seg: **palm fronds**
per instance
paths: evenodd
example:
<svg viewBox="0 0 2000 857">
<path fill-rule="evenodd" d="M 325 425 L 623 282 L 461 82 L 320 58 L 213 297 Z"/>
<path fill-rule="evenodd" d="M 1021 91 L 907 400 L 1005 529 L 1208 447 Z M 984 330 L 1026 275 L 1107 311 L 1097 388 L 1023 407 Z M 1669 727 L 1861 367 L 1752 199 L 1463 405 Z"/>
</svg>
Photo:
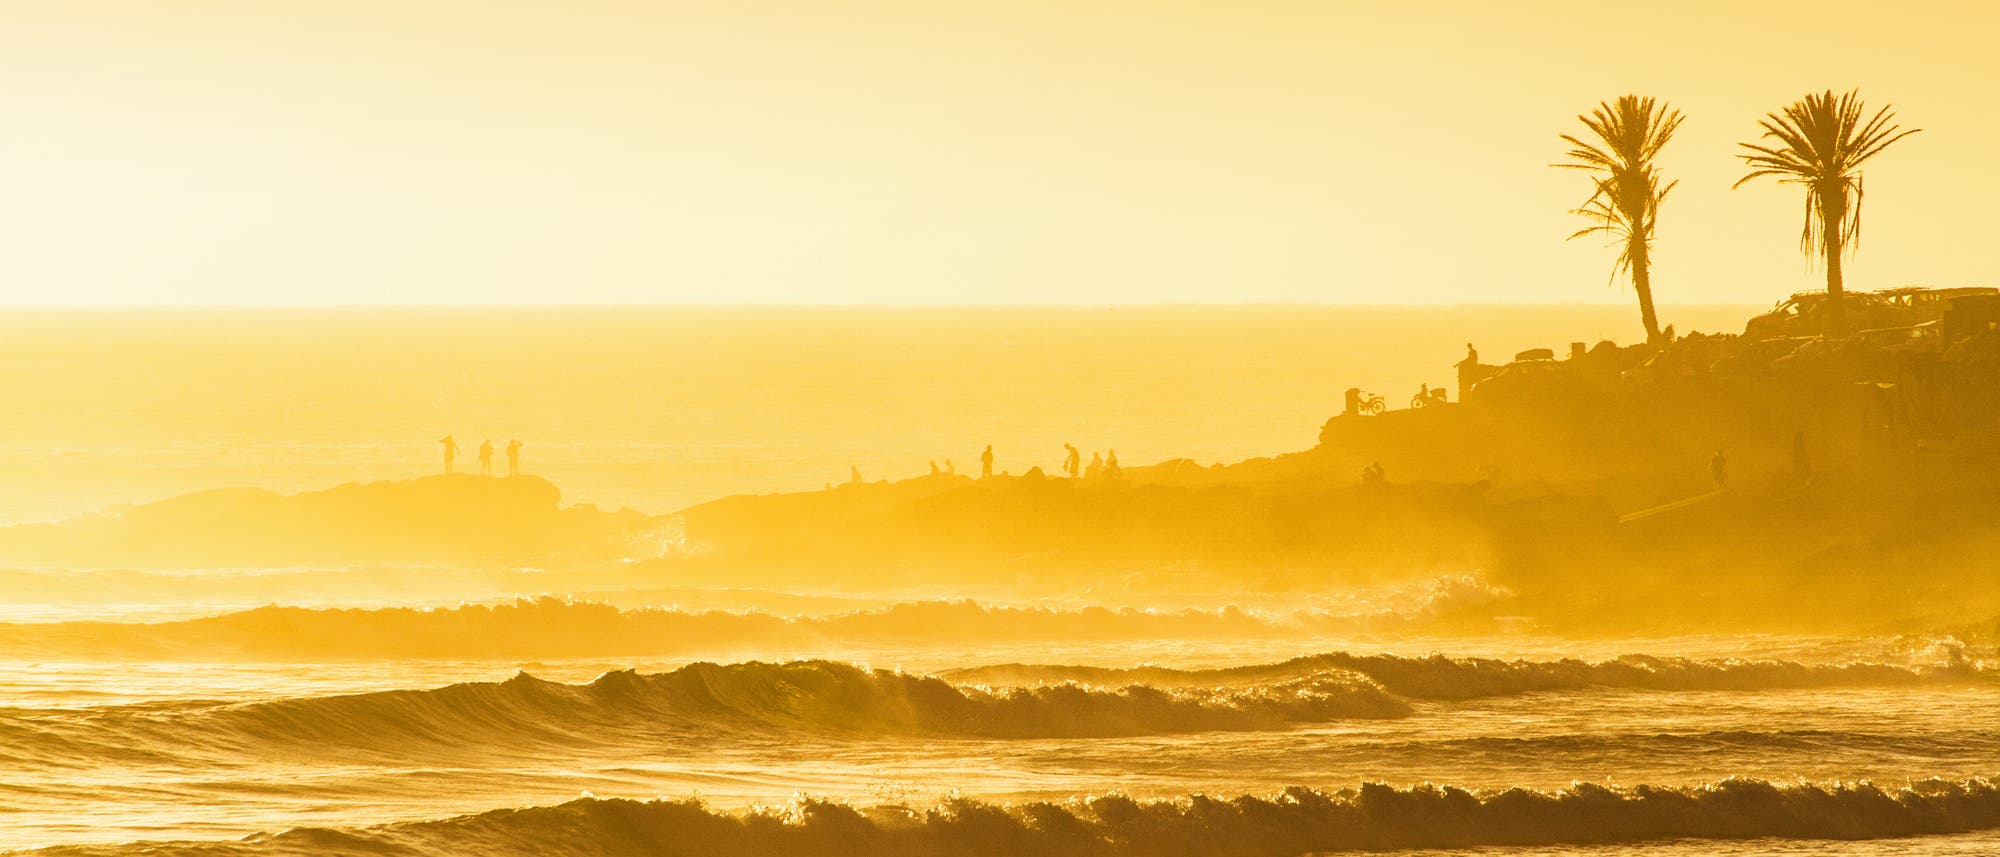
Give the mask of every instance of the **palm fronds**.
<svg viewBox="0 0 2000 857">
<path fill-rule="evenodd" d="M 1890 107 L 1884 107 L 1863 122 L 1865 107 L 1856 89 L 1839 96 L 1830 91 L 1806 96 L 1761 120 L 1762 139 L 1773 143 L 1740 143 L 1747 153 L 1739 155 L 1752 170 L 1732 185 L 1737 188 L 1754 179 L 1771 175 L 1780 183 L 1806 185 L 1805 215 L 1800 240 L 1801 249 L 1809 258 L 1816 253 L 1832 255 L 1850 251 L 1858 244 L 1864 189 L 1860 167 L 1892 144 L 1921 129 L 1901 130 Z"/>
<path fill-rule="evenodd" d="M 1614 104 L 1602 103 L 1589 115 L 1579 115 L 1579 120 L 1597 139 L 1590 143 L 1567 133 L 1559 137 L 1570 146 L 1568 161 L 1551 166 L 1594 172 L 1592 195 L 1572 212 L 1593 223 L 1568 237 L 1572 239 L 1595 234 L 1606 234 L 1625 248 L 1613 265 L 1611 280 L 1631 269 L 1635 245 L 1651 245 L 1660 206 L 1677 182 L 1660 183 L 1661 175 L 1653 162 L 1684 120 L 1682 112 L 1657 104 L 1654 98 L 1625 94 Z"/>
</svg>

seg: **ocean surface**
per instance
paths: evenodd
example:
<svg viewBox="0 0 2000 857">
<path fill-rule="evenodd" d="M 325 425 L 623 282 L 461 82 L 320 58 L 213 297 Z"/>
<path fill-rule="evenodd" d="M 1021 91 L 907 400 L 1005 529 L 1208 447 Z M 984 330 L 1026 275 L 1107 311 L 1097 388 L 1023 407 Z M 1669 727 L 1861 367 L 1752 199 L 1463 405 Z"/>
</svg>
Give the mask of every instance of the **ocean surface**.
<svg viewBox="0 0 2000 857">
<path fill-rule="evenodd" d="M 1363 850 L 1407 854 L 1992 854 L 2000 843 L 2000 702 L 1989 655 L 1956 639 L 1751 635 L 1571 639 L 1515 633 L 1460 637 L 1412 635 L 1395 618 L 1482 597 L 1475 568 L 1398 586 L 1218 603 L 938 600 L 741 587 L 553 593 L 516 578 L 421 566 L 394 570 L 405 597 L 342 598 L 327 576 L 384 571 L 285 567 L 171 573 L 213 578 L 191 587 L 113 569 L 0 570 L 0 849 L 65 855 L 960 854 L 1285 855 Z M 1632 338 L 1625 307 L 1552 309 L 1248 308 L 925 310 L 686 310 L 16 313 L 0 316 L 7 408 L 0 411 L 0 507 L 9 521 L 45 520 L 222 485 L 295 490 L 435 471 L 439 436 L 524 440 L 524 469 L 560 483 L 569 501 L 665 512 L 726 494 L 813 489 L 858 467 L 870 478 L 913 475 L 948 456 L 963 470 L 991 442 L 1004 469 L 1053 468 L 1066 441 L 1128 461 L 1231 460 L 1307 448 L 1348 385 L 1405 400 L 1419 382 L 1446 384 L 1472 330 L 1488 358 L 1589 335 Z M 1722 327 L 1741 307 L 1670 310 L 1681 330 Z"/>
</svg>

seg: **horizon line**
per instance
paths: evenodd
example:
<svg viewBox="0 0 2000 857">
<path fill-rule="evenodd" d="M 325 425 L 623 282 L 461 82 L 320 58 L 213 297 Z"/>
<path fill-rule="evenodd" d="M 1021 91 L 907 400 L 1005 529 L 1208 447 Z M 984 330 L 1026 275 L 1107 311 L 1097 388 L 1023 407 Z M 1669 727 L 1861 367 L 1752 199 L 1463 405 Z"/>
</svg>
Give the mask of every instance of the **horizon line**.
<svg viewBox="0 0 2000 857">
<path fill-rule="evenodd" d="M 471 311 L 488 310 L 740 309 L 915 310 L 938 309 L 1055 309 L 1059 310 L 1144 309 L 1313 308 L 1451 308 L 1628 307 L 1629 301 L 1419 301 L 1397 302 L 1373 301 L 1283 301 L 1163 301 L 1107 303 L 1021 302 L 768 302 L 750 301 L 726 302 L 660 301 L 656 302 L 494 303 L 312 303 L 179 304 L 173 303 L 107 304 L 0 303 L 0 312 L 55 311 L 129 311 L 152 310 L 193 311 L 431 310 Z M 1659 302 L 1661 307 L 1729 307 L 1765 305 L 1766 300 Z"/>
</svg>

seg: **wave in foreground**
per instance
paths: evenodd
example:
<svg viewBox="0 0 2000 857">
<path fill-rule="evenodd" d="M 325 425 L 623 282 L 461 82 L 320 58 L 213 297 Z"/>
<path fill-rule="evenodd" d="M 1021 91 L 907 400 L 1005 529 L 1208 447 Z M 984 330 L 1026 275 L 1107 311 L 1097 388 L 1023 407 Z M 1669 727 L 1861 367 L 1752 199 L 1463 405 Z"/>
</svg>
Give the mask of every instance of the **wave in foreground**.
<svg viewBox="0 0 2000 857">
<path fill-rule="evenodd" d="M 1120 737 L 1228 731 L 1279 731 L 1349 719 L 1393 719 L 1410 715 L 1415 700 L 1443 701 L 1562 690 L 1738 691 L 1986 682 L 1987 674 L 1970 667 L 1916 669 L 1868 663 L 1814 666 L 1785 662 L 1723 662 L 1635 656 L 1608 662 L 1419 658 L 1331 653 L 1270 664 L 1211 670 L 1004 665 L 920 676 L 829 661 L 698 663 L 664 673 L 611 672 L 583 685 L 550 682 L 522 673 L 504 682 L 469 682 L 440 688 L 228 704 L 212 702 L 108 707 L 79 711 L 0 710 L 0 764 L 42 765 L 85 756 L 137 763 L 185 757 L 189 754 L 325 753 L 332 757 L 428 758 L 516 749 L 659 746 L 741 731 L 836 737 L 921 736 L 1001 739 Z"/>
<path fill-rule="evenodd" d="M 1137 684 L 1113 689 L 1068 684 L 1020 688 L 989 688 L 827 661 L 694 665 L 658 675 L 613 671 L 587 684 L 562 684 L 521 674 L 507 681 L 458 684 L 433 690 L 385 692 L 162 710 L 158 705 L 100 709 L 85 715 L 0 713 L 0 763 L 29 764 L 88 756 L 140 763 L 192 752 L 360 755 L 431 758 L 460 751 L 483 754 L 498 748 L 649 746 L 736 730 L 875 736 L 886 735 L 999 738 L 1081 738 L 1281 729 L 1345 719 L 1402 717 L 1410 707 L 1363 677 L 1338 670 L 1240 688 L 1161 688 Z"/>
<path fill-rule="evenodd" d="M 1475 793 L 1451 787 L 1396 788 L 1375 784 L 1332 792 L 1293 787 L 1276 797 L 1188 798 L 1150 802 L 1112 795 L 1063 803 L 1000 805 L 959 798 L 926 810 L 894 806 L 863 808 L 805 798 L 781 807 L 734 814 L 712 810 L 695 800 L 651 801 L 580 799 L 565 804 L 359 829 L 300 829 L 233 842 L 159 843 L 56 849 L 41 854 L 107 855 L 566 855 L 896 855 L 1145 855 L 1149 857 L 1272 857 L 1337 851 L 1640 842 L 1667 839 L 1859 839 L 1966 832 L 2000 827 L 2000 785 L 1984 778 L 1957 782 L 1932 779 L 1893 789 L 1869 784 L 1783 784 L 1733 778 L 1704 786 L 1612 788 L 1582 783 L 1556 793 L 1522 789 Z"/>
</svg>

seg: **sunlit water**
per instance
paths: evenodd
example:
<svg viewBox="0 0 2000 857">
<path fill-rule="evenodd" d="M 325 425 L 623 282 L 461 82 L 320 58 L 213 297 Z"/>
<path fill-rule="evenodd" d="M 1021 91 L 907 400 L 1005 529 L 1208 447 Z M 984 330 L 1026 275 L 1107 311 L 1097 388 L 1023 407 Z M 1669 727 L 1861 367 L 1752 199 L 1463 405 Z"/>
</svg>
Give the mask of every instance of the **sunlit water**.
<svg viewBox="0 0 2000 857">
<path fill-rule="evenodd" d="M 1280 729 L 1078 738 L 983 738 L 947 735 L 882 735 L 843 729 L 762 729 L 724 723 L 665 724 L 634 734 L 566 730 L 512 742 L 427 734 L 443 726 L 415 722 L 343 750 L 372 720 L 265 723 L 249 734 L 215 729 L 211 712 L 266 701 L 505 679 L 521 668 L 552 681 L 586 683 L 613 667 L 665 673 L 681 663 L 596 661 L 516 664 L 470 661 L 348 664 L 9 664 L 0 669 L 0 729 L 11 735 L 0 782 L 0 840 L 19 846 L 160 839 L 229 838 L 302 826 L 342 827 L 450 816 L 496 807 L 552 805 L 586 795 L 642 799 L 698 795 L 719 811 L 783 804 L 800 793 L 862 805 L 887 802 L 923 805 L 959 795 L 1004 803 L 1117 792 L 1137 796 L 1274 794 L 1289 786 L 1447 783 L 1472 789 L 1561 789 L 1578 780 L 1611 785 L 1699 785 L 1726 777 L 1903 784 L 1926 778 L 1968 779 L 2000 771 L 2000 697 L 1986 681 L 1919 687 L 1661 691 L 1600 688 L 1458 700 L 1414 700 L 1406 717 L 1337 720 Z M 874 663 L 927 671 L 984 663 L 1033 662 L 1206 667 L 1262 663 L 1339 644 L 1340 640 L 1197 647 L 1164 642 L 1102 646 L 917 646 L 842 653 Z M 1619 644 L 1526 639 L 1410 640 L 1388 652 L 1547 658 L 1551 649 L 1607 658 Z M 1647 642 L 1709 657 L 1871 651 L 1881 641 L 1693 638 Z M 1813 845 L 1743 842 L 1727 853 L 1813 853 Z M 1708 846 L 1649 845 L 1655 853 L 1709 853 Z M 135 720 L 148 724 L 101 733 L 97 724 Z M 476 718 L 517 717 L 497 708 Z"/>
</svg>

